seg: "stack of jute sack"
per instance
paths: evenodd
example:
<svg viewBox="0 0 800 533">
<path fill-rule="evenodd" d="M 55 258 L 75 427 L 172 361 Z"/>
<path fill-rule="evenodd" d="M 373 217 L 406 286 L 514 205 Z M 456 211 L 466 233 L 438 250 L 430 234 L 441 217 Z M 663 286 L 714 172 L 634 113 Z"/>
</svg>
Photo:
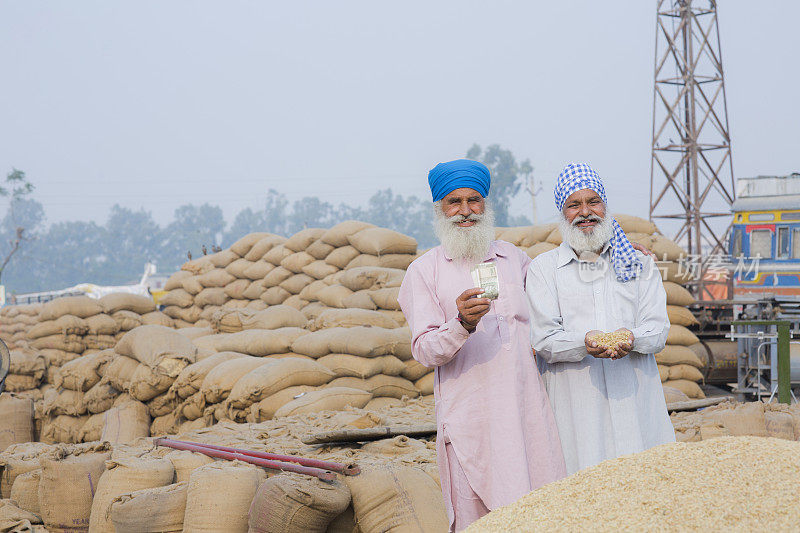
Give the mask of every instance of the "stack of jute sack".
<svg viewBox="0 0 800 533">
<path fill-rule="evenodd" d="M 671 417 L 677 441 L 692 442 L 723 436 L 748 436 L 771 437 L 796 441 L 800 440 L 800 404 L 788 405 L 777 403 L 756 402 L 742 403 L 729 401 L 697 411 L 671 413 Z"/>
<path fill-rule="evenodd" d="M 6 344 L 9 349 L 22 348 L 28 348 L 28 340 L 27 331 L 38 322 L 38 314 L 40 313 L 42 304 L 38 304 L 11 305 L 0 308 L 0 339 Z"/>
<path fill-rule="evenodd" d="M 691 267 L 686 263 L 687 253 L 677 244 L 660 234 L 657 227 L 652 222 L 631 215 L 615 214 L 614 216 L 631 241 L 638 243 L 652 251 L 657 256 L 656 267 L 661 275 L 667 297 L 667 312 L 671 325 L 666 348 L 656 358 L 668 401 L 678 401 L 690 398 L 704 398 L 699 383 L 703 381 L 703 369 L 707 364 L 705 351 L 699 348 L 699 339 L 687 328 L 698 324 L 697 320 L 687 307 L 696 301 L 684 286 L 692 277 Z M 553 224 L 507 228 L 498 228 L 497 238 L 511 243 L 524 250 L 532 258 L 558 247 L 563 240 L 557 224 Z"/>
</svg>

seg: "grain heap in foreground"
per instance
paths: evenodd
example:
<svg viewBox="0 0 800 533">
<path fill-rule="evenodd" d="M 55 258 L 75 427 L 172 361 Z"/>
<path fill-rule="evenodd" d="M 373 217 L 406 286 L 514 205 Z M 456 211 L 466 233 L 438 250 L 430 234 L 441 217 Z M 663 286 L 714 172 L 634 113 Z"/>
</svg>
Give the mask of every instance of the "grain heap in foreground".
<svg viewBox="0 0 800 533">
<path fill-rule="evenodd" d="M 473 533 L 488 531 L 717 531 L 796 530 L 800 519 L 800 508 L 797 504 L 800 491 L 800 443 L 770 438 L 746 437 L 722 437 L 698 443 L 675 443 L 663 445 L 641 453 L 610 460 L 534 491 L 513 504 L 496 510 L 472 525 L 468 530 Z"/>
</svg>

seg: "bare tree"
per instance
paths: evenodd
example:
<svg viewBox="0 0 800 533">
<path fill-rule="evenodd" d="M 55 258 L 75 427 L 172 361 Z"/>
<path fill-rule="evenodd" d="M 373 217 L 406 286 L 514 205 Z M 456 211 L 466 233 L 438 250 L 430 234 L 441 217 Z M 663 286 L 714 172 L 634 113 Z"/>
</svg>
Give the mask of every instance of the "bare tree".
<svg viewBox="0 0 800 533">
<path fill-rule="evenodd" d="M 24 241 L 29 240 L 25 233 L 26 229 L 23 225 L 17 225 L 14 216 L 14 210 L 17 202 L 33 192 L 34 188 L 33 184 L 29 182 L 24 172 L 12 167 L 12 171 L 7 174 L 4 184 L 0 188 L 0 197 L 9 198 L 9 210 L 5 222 L 9 225 L 8 229 L 11 237 L 8 241 L 9 247 L 0 265 L 0 277 L 14 255 L 19 251 L 22 246 Z"/>
</svg>

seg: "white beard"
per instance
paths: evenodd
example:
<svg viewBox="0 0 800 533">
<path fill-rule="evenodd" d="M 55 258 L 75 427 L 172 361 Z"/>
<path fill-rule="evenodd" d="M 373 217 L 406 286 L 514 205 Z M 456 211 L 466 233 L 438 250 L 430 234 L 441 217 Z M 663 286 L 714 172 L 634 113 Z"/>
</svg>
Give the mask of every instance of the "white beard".
<svg viewBox="0 0 800 533">
<path fill-rule="evenodd" d="M 563 240 L 571 246 L 578 256 L 586 252 L 600 253 L 605 244 L 610 240 L 614 233 L 613 222 L 613 217 L 607 215 L 593 228 L 591 232 L 587 233 L 574 225 L 585 218 L 577 215 L 573 220 L 573 224 L 570 224 L 562 213 L 559 222 L 559 227 Z M 599 218 L 591 214 L 589 218 Z"/>
<path fill-rule="evenodd" d="M 466 217 L 458 214 L 448 218 L 442 210 L 441 201 L 434 203 L 434 231 L 449 257 L 455 260 L 471 264 L 475 264 L 483 260 L 487 254 L 490 246 L 495 238 L 494 213 L 490 206 L 486 203 L 484 213 L 480 215 L 474 213 Z M 456 225 L 466 220 L 475 221 L 474 226 L 464 227 Z"/>
</svg>

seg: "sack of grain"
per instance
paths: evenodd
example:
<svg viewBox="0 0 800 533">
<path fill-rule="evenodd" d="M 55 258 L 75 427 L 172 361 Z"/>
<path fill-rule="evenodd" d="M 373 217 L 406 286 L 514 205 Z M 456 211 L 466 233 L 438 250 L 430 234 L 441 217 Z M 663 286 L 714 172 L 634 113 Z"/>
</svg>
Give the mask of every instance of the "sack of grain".
<svg viewBox="0 0 800 533">
<path fill-rule="evenodd" d="M 11 500 L 0 500 L 0 531 L 42 533 L 47 531 L 45 528 L 40 526 L 42 522 L 39 516 L 17 507 Z"/>
<path fill-rule="evenodd" d="M 317 390 L 315 386 L 302 385 L 285 388 L 270 396 L 250 406 L 249 413 L 245 416 L 248 422 L 256 423 L 272 419 L 277 411 L 284 405 L 308 392 Z"/>
<path fill-rule="evenodd" d="M 129 357 L 118 355 L 105 367 L 104 374 L 104 379 L 108 381 L 111 386 L 120 391 L 128 391 L 130 388 L 131 380 L 140 363 L 135 359 Z"/>
<path fill-rule="evenodd" d="M 671 305 L 684 307 L 695 303 L 695 299 L 688 290 L 674 282 L 668 281 L 664 281 L 663 284 L 667 298 L 667 304 Z"/>
<path fill-rule="evenodd" d="M 245 258 L 239 258 L 228 265 L 224 270 L 236 278 L 242 279 L 245 278 L 244 271 L 245 273 L 246 269 L 253 265 L 253 263 Z"/>
<path fill-rule="evenodd" d="M 397 299 L 399 292 L 399 287 L 394 287 L 392 288 L 386 288 L 371 290 L 368 293 L 378 308 L 383 309 L 400 311 L 401 309 Z"/>
<path fill-rule="evenodd" d="M 273 247 L 272 249 L 263 256 L 263 260 L 277 267 L 285 257 L 287 257 L 295 252 L 291 251 L 282 244 Z"/>
<path fill-rule="evenodd" d="M 4 393 L 0 395 L 0 429 L 0 452 L 4 451 L 10 446 L 14 444 L 28 442 L 33 440 L 33 434 L 34 426 L 33 422 L 34 412 L 33 400 L 21 398 L 9 393 Z"/>
<path fill-rule="evenodd" d="M 157 533 L 182 532 L 186 503 L 187 482 L 182 482 L 154 488 L 150 488 L 129 492 L 112 499 L 110 510 L 110 519 L 113 524 L 113 530 L 119 533 Z"/>
<path fill-rule="evenodd" d="M 220 267 L 197 277 L 199 282 L 204 288 L 222 288 L 234 281 L 236 278 Z M 195 299 L 199 296 L 198 294 Z"/>
<path fill-rule="evenodd" d="M 168 391 L 155 397 L 148 401 L 146 405 L 147 405 L 150 416 L 154 418 L 164 415 L 177 409 L 179 404 L 181 403 L 180 400 L 174 392 Z"/>
<path fill-rule="evenodd" d="M 41 515 L 38 497 L 38 491 L 41 475 L 41 469 L 36 469 L 17 476 L 12 486 L 10 494 L 10 500 L 19 508 L 36 515 Z"/>
<path fill-rule="evenodd" d="M 181 398 L 188 398 L 199 391 L 206 376 L 214 367 L 227 361 L 248 356 L 235 352 L 219 352 L 184 368 L 173 383 L 171 389 Z"/>
<path fill-rule="evenodd" d="M 45 358 L 47 367 L 60 367 L 68 362 L 81 356 L 83 354 L 71 352 L 65 352 L 61 350 L 45 349 L 37 352 Z"/>
<path fill-rule="evenodd" d="M 163 288 L 164 291 L 170 291 L 177 288 L 181 287 L 181 283 L 183 279 L 187 278 L 192 276 L 192 273 L 184 270 L 179 270 L 171 275 L 167 280 Z"/>
<path fill-rule="evenodd" d="M 161 458 L 139 457 L 127 457 L 106 461 L 105 465 L 106 469 L 98 482 L 91 509 L 91 515 L 89 530 L 93 533 L 114 533 L 115 529 L 111 517 L 111 509 L 112 503 L 117 497 L 130 492 L 139 490 L 165 486 L 172 482 L 174 475 L 174 470 L 172 464 L 169 460 Z M 153 508 L 147 518 L 151 518 L 159 511 Z"/>
<path fill-rule="evenodd" d="M 90 415 L 81 427 L 78 433 L 78 441 L 86 443 L 101 440 L 103 426 L 104 424 L 104 414 L 102 413 Z"/>
<path fill-rule="evenodd" d="M 667 340 L 667 344 L 689 346 L 693 345 L 699 342 L 697 336 L 685 327 L 677 324 L 671 324 L 669 330 Z"/>
<path fill-rule="evenodd" d="M 656 256 L 659 260 L 670 261 L 678 261 L 682 258 L 687 256 L 686 251 L 674 242 L 671 240 L 661 235 L 653 235 L 652 238 L 650 249 Z"/>
<path fill-rule="evenodd" d="M 318 359 L 318 363 L 323 365 L 334 373 L 336 377 L 345 377 L 350 376 L 365 379 L 378 374 L 383 374 L 393 376 L 401 375 L 405 369 L 405 364 L 394 356 L 388 355 L 369 358 L 337 353 L 324 356 Z M 425 371 L 430 371 L 426 367 Z"/>
<path fill-rule="evenodd" d="M 373 397 L 390 397 L 401 399 L 404 397 L 414 398 L 419 396 L 419 391 L 412 382 L 397 376 L 387 376 L 379 374 L 366 379 L 362 379 L 351 377 L 343 377 L 332 380 L 325 388 L 342 387 L 360 389 L 371 393 Z"/>
<path fill-rule="evenodd" d="M 156 311 L 156 312 L 149 313 L 141 316 L 142 325 L 157 325 L 164 326 L 170 328 L 174 327 L 174 323 L 172 319 L 165 314 L 161 312 Z"/>
<path fill-rule="evenodd" d="M 292 254 L 282 259 L 280 266 L 294 274 L 298 274 L 302 273 L 304 267 L 305 267 L 316 261 L 314 257 L 304 251 L 300 251 Z"/>
<path fill-rule="evenodd" d="M 173 450 L 165 455 L 164 458 L 170 461 L 174 467 L 175 475 L 175 483 L 188 482 L 192 472 L 198 468 L 207 464 L 214 462 L 214 459 L 205 455 L 200 453 L 181 450 Z"/>
<path fill-rule="evenodd" d="M 43 422 L 40 434 L 40 440 L 49 443 L 76 443 L 80 442 L 80 433 L 83 426 L 88 419 L 88 416 L 59 415 L 54 417 L 47 417 Z"/>
<path fill-rule="evenodd" d="M 0 494 L 4 498 L 9 498 L 13 484 L 18 476 L 36 470 L 40 468 L 39 459 L 39 455 L 53 448 L 52 445 L 40 442 L 27 442 L 25 443 L 13 444 L 7 447 L 0 455 L 0 490 Z"/>
<path fill-rule="evenodd" d="M 57 334 L 38 338 L 31 342 L 30 346 L 38 350 L 47 349 L 54 349 L 69 352 L 81 353 L 87 348 L 81 336 L 71 335 L 65 335 Z"/>
<path fill-rule="evenodd" d="M 293 342 L 302 336 L 308 334 L 305 329 L 293 327 L 287 327 L 274 330 L 248 330 L 230 334 L 216 345 L 221 351 L 232 351 L 261 357 L 272 354 L 289 352 Z"/>
<path fill-rule="evenodd" d="M 287 239 L 283 244 L 287 248 L 295 252 L 299 252 L 304 250 L 323 235 L 327 231 L 321 228 L 307 228 L 296 233 Z"/>
<path fill-rule="evenodd" d="M 201 467 L 193 471 L 188 482 L 184 527 L 184 531 L 228 533 L 248 531 L 248 514 L 251 503 L 260 484 L 266 477 L 265 472 L 261 469 L 239 462 L 218 461 Z M 226 495 L 222 499 L 219 495 Z"/>
<path fill-rule="evenodd" d="M 84 335 L 88 330 L 88 324 L 84 319 L 71 315 L 64 315 L 54 320 L 42 321 L 31 327 L 27 334 L 28 339 L 36 339 L 48 336 L 57 335 Z"/>
<path fill-rule="evenodd" d="M 429 395 L 434 394 L 434 374 L 435 373 L 431 372 L 414 382 L 414 386 L 419 390 L 420 394 L 425 395 Z M 688 367 L 695 370 L 694 367 Z"/>
<path fill-rule="evenodd" d="M 699 323 L 690 310 L 686 308 L 673 305 L 667 305 L 667 311 L 670 324 L 677 324 L 686 327 L 699 324 Z"/>
<path fill-rule="evenodd" d="M 176 412 L 171 412 L 167 414 L 153 419 L 150 428 L 150 436 L 154 437 L 158 437 L 166 435 L 173 435 L 179 432 L 181 420 Z"/>
<path fill-rule="evenodd" d="M 334 378 L 334 374 L 327 368 L 312 360 L 296 358 L 287 358 L 276 360 L 272 360 L 266 365 L 259 366 L 238 379 L 232 389 L 228 398 L 229 404 L 235 409 L 247 409 L 251 405 L 287 387 L 301 385 L 318 386 L 327 383 Z"/>
<path fill-rule="evenodd" d="M 360 252 L 352 246 L 345 246 L 334 249 L 325 259 L 325 263 L 334 267 L 340 270 L 345 269 L 350 262 L 360 255 Z"/>
<path fill-rule="evenodd" d="M 422 441 L 408 437 L 404 435 L 400 435 L 395 437 L 369 442 L 363 445 L 361 449 L 366 452 L 378 455 L 395 456 L 405 455 L 427 449 L 426 444 Z"/>
<path fill-rule="evenodd" d="M 642 233 L 651 235 L 659 231 L 654 223 L 645 219 L 631 215 L 619 214 L 614 214 L 613 216 L 626 233 Z"/>
<path fill-rule="evenodd" d="M 669 386 L 662 385 L 663 392 L 665 397 L 665 400 L 667 404 L 690 400 L 689 396 L 677 389 Z"/>
<path fill-rule="evenodd" d="M 408 360 L 404 361 L 404 368 L 400 375 L 408 380 L 415 381 L 421 378 L 432 371 L 432 369 L 425 366 L 412 358 Z"/>
<path fill-rule="evenodd" d="M 267 235 L 258 240 L 243 257 L 247 260 L 252 262 L 256 262 L 262 259 L 266 253 L 267 253 L 274 247 L 282 244 L 287 240 L 283 237 L 275 235 Z"/>
<path fill-rule="evenodd" d="M 272 306 L 281 304 L 290 297 L 293 295 L 281 287 L 275 286 L 267 289 L 262 295 L 260 299 L 268 305 Z"/>
<path fill-rule="evenodd" d="M 313 278 L 305 274 L 301 273 L 302 274 L 296 274 L 282 282 L 279 286 L 288 292 L 293 295 L 297 295 L 307 286 L 315 280 Z"/>
<path fill-rule="evenodd" d="M 83 400 L 84 393 L 80 391 L 76 391 L 67 389 L 51 389 L 45 396 L 43 402 L 43 413 L 46 415 L 61 415 L 80 416 L 86 413 L 86 406 Z"/>
<path fill-rule="evenodd" d="M 764 406 L 761 401 L 741 404 L 722 404 L 703 410 L 701 414 L 704 423 L 716 423 L 724 427 L 734 436 L 755 436 L 764 437 L 768 436 Z"/>
<path fill-rule="evenodd" d="M 140 315 L 155 311 L 156 307 L 152 297 L 142 295 L 125 293 L 111 293 L 99 299 L 98 303 L 102 306 L 106 313 L 109 314 L 122 310 L 132 311 Z"/>
<path fill-rule="evenodd" d="M 10 374 L 5 378 L 5 390 L 9 392 L 21 392 L 37 388 L 41 383 L 41 379 L 34 376 Z"/>
<path fill-rule="evenodd" d="M 244 257 L 252 248 L 255 244 L 262 240 L 275 237 L 273 234 L 265 232 L 253 232 L 242 237 L 232 244 L 229 250 L 240 257 Z"/>
<path fill-rule="evenodd" d="M 662 365 L 669 366 L 681 364 L 691 365 L 699 369 L 704 367 L 702 363 L 694 352 L 685 346 L 675 345 L 666 345 L 663 351 L 655 355 L 656 362 Z"/>
<path fill-rule="evenodd" d="M 340 283 L 354 292 L 361 290 L 372 290 L 390 287 L 399 287 L 405 275 L 405 270 L 398 269 L 375 267 L 357 267 L 343 272 L 340 278 Z"/>
<path fill-rule="evenodd" d="M 86 296 L 67 296 L 65 297 L 60 297 L 45 303 L 39 315 L 39 321 L 55 320 L 64 315 L 73 315 L 83 319 L 103 312 L 102 306 L 95 300 Z"/>
<path fill-rule="evenodd" d="M 84 319 L 87 326 L 87 333 L 91 335 L 114 335 L 120 331 L 120 326 L 114 318 L 108 314 L 103 313 Z"/>
<path fill-rule="evenodd" d="M 229 250 L 223 250 L 207 256 L 207 260 L 217 269 L 223 269 L 227 266 L 234 261 L 239 258 L 239 255 L 232 251 L 228 249 Z"/>
<path fill-rule="evenodd" d="M 330 252 L 334 250 L 335 247 L 322 241 L 320 238 L 308 246 L 305 250 L 308 253 L 313 257 L 318 260 L 324 260 Z"/>
<path fill-rule="evenodd" d="M 338 268 L 325 262 L 324 260 L 318 259 L 302 268 L 302 272 L 316 280 L 321 280 L 330 275 L 339 271 Z"/>
<path fill-rule="evenodd" d="M 439 486 L 422 470 L 414 467 L 390 465 L 391 466 L 366 468 L 357 476 L 346 476 L 345 481 L 351 491 L 353 508 L 359 528 L 363 531 L 390 531 L 409 525 L 420 531 L 448 531 L 449 521 Z"/>
<path fill-rule="evenodd" d="M 11 374 L 35 376 L 40 379 L 44 374 L 46 367 L 46 360 L 43 356 L 33 351 L 25 350 L 12 350 L 10 353 L 10 363 L 8 371 Z"/>
<path fill-rule="evenodd" d="M 685 394 L 690 398 L 695 399 L 701 399 L 706 397 L 702 390 L 696 382 L 683 379 L 677 380 L 668 380 L 663 383 L 663 386 L 677 389 Z"/>
<path fill-rule="evenodd" d="M 695 366 L 684 364 L 678 364 L 669 367 L 669 380 L 686 380 L 698 382 L 703 382 L 703 374 Z"/>
<path fill-rule="evenodd" d="M 350 491 L 346 485 L 340 481 L 324 482 L 318 479 L 289 474 L 281 474 L 269 478 L 260 485 L 252 501 L 249 511 L 249 533 L 270 533 L 278 531 L 290 533 L 325 532 L 332 521 L 350 505 Z"/>
<path fill-rule="evenodd" d="M 55 386 L 83 392 L 87 391 L 98 383 L 101 379 L 107 365 L 115 358 L 115 354 L 113 350 L 104 350 L 93 354 L 85 355 L 67 363 L 60 368 L 58 376 L 56 380 Z"/>
<path fill-rule="evenodd" d="M 231 390 L 240 378 L 257 367 L 270 363 L 270 360 L 257 357 L 247 356 L 229 360 L 215 366 L 209 371 L 203 381 L 200 389 L 205 399 L 206 403 L 210 405 L 218 403 L 226 399 L 230 395 Z"/>
<path fill-rule="evenodd" d="M 280 417 L 311 413 L 328 410 L 342 410 L 349 406 L 356 408 L 363 408 L 372 398 L 372 394 L 363 390 L 344 387 L 332 387 L 308 392 L 284 405 L 275 412 L 275 417 Z"/>
<path fill-rule="evenodd" d="M 379 312 L 365 309 L 328 309 L 319 314 L 315 320 L 310 324 L 309 329 L 313 331 L 338 327 L 375 326 L 390 329 L 401 327 L 394 319 L 384 315 Z"/>
<path fill-rule="evenodd" d="M 243 274 L 244 274 L 245 278 L 249 279 L 253 281 L 263 282 L 263 280 L 276 266 L 264 260 L 260 260 L 255 262 L 246 269 Z"/>
<path fill-rule="evenodd" d="M 131 444 L 138 438 L 150 436 L 150 424 L 151 420 L 147 406 L 141 402 L 131 401 L 122 405 L 112 408 L 105 413 L 104 425 L 101 439 L 114 445 L 121 444 Z"/>
<path fill-rule="evenodd" d="M 411 237 L 402 234 L 395 231 L 384 228 L 367 228 L 347 237 L 349 243 L 360 252 L 364 254 L 369 254 L 377 256 L 385 254 L 416 254 L 417 246 L 416 240 Z"/>
<path fill-rule="evenodd" d="M 187 308 L 193 305 L 194 301 L 194 296 L 182 288 L 178 288 L 170 291 L 160 298 L 159 304 L 165 306 L 175 306 L 183 308 Z"/>
<path fill-rule="evenodd" d="M 376 227 L 369 223 L 353 220 L 349 220 L 340 223 L 334 226 L 321 235 L 319 239 L 323 242 L 337 248 L 348 245 L 349 242 L 348 237 L 357 233 L 367 228 L 371 228 Z"/>
<path fill-rule="evenodd" d="M 175 377 L 186 364 L 195 362 L 196 349 L 190 340 L 173 330 L 163 326 L 148 325 L 139 327 L 125 334 L 115 348 L 116 353 L 135 359 L 144 364 L 168 375 Z"/>
<path fill-rule="evenodd" d="M 669 368 L 671 367 L 661 365 L 657 365 L 660 380 L 662 383 L 669 379 Z"/>
<path fill-rule="evenodd" d="M 100 478 L 105 469 L 105 461 L 110 459 L 111 453 L 107 443 L 99 445 L 60 446 L 49 452 L 42 454 L 39 459 L 42 470 L 39 486 L 39 501 L 42 519 L 49 531 L 84 531 L 88 529 L 94 493 Z"/>
<path fill-rule="evenodd" d="M 654 264 L 661 274 L 663 282 L 673 282 L 679 285 L 685 284 L 695 279 L 698 273 L 693 270 L 690 265 L 683 264 L 678 262 L 662 261 L 658 261 Z"/>
</svg>

